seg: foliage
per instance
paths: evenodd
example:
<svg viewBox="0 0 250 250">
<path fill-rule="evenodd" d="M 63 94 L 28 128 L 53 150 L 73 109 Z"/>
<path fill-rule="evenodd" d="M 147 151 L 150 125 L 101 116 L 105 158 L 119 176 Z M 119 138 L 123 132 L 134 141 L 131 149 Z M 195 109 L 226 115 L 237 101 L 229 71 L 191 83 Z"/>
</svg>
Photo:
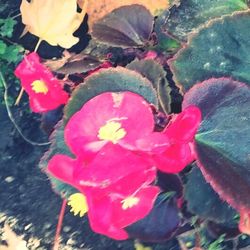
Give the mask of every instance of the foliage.
<svg viewBox="0 0 250 250">
<path fill-rule="evenodd" d="M 102 5 L 98 2 L 93 0 L 89 0 L 88 3 L 87 12 L 89 16 L 88 24 L 89 24 L 90 29 L 92 29 L 93 25 L 99 20 L 114 10 L 122 6 L 137 4 L 145 6 L 151 13 L 151 14 L 156 16 L 160 12 L 165 9 L 169 6 L 169 4 L 168 0 L 124 0 L 120 1 L 106 0 L 102 1 Z M 85 0 L 79 0 L 80 4 Z"/>
<path fill-rule="evenodd" d="M 176 238 L 180 232 L 189 231 L 191 241 L 210 250 L 223 249 L 225 238 L 242 233 L 250 234 L 250 209 L 249 194 L 250 190 L 249 159 L 250 79 L 248 74 L 250 39 L 248 31 L 250 14 L 247 3 L 243 0 L 229 1 L 212 0 L 208 1 L 136 1 L 104 1 L 102 6 L 98 1 L 69 1 L 64 3 L 48 0 L 41 5 L 35 0 L 30 3 L 24 0 L 21 6 L 22 20 L 27 30 L 53 45 L 69 48 L 78 42 L 75 32 L 82 22 L 84 15 L 88 12 L 91 42 L 80 54 L 65 50 L 63 56 L 54 60 L 33 62 L 28 60 L 35 52 L 28 54 L 18 66 L 23 76 L 22 85 L 29 94 L 32 111 L 45 112 L 65 103 L 63 118 L 54 129 L 49 150 L 41 160 L 40 167 L 49 177 L 55 191 L 68 200 L 74 214 L 87 215 L 93 231 L 118 240 L 137 238 L 143 241 L 160 242 Z M 6 23 L 0 20 L 0 35 L 6 38 L 11 36 L 15 22 L 11 19 Z M 10 45 L 0 40 L 0 57 L 10 62 L 16 62 L 17 58 L 7 51 Z M 40 108 L 50 104 L 56 105 L 45 109 L 34 109 L 34 101 Z M 61 102 L 54 101 L 63 94 L 67 96 Z M 199 233 L 204 238 L 201 245 L 198 239 Z M 179 114 L 172 113 L 180 108 L 180 102 L 182 110 Z M 162 9 L 156 18 L 156 9 Z M 217 239 L 211 239 L 211 235 L 217 235 Z M 190 233 L 194 226 L 195 234 Z M 49 14 L 45 19 L 44 11 Z M 77 2 L 80 8 L 77 13 Z M 240 228 L 235 230 L 236 223 Z M 211 234 L 205 235 L 204 230 Z M 195 218 L 194 224 L 190 218 Z"/>
<path fill-rule="evenodd" d="M 236 12 L 235 14 L 211 21 L 206 27 L 202 27 L 191 36 L 189 38 L 188 45 L 181 49 L 172 60 L 169 61 L 173 72 L 175 81 L 181 88 L 184 92 L 197 83 L 213 77 L 231 77 L 236 80 L 248 83 L 249 85 L 250 81 L 248 71 L 249 55 L 248 50 L 250 46 L 250 36 L 248 32 L 243 31 L 248 28 L 250 21 L 250 14 L 249 10 L 244 12 Z"/>
</svg>

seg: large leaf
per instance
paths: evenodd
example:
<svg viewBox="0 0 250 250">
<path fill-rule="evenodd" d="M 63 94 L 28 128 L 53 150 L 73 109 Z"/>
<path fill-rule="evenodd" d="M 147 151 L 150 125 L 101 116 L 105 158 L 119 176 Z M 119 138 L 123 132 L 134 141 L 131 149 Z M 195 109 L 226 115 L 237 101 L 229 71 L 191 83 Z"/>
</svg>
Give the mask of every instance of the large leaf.
<svg viewBox="0 0 250 250">
<path fill-rule="evenodd" d="M 195 105 L 199 107 L 202 113 L 203 120 L 195 137 L 195 149 L 197 156 L 197 163 L 206 179 L 223 200 L 225 200 L 231 205 L 239 211 L 250 212 L 250 201 L 249 197 L 250 191 L 250 159 L 249 155 L 250 141 L 250 107 L 250 87 L 242 83 L 233 80 L 229 78 L 221 78 L 217 79 L 211 79 L 198 84 L 189 91 L 184 98 L 183 109 L 190 105 Z"/>
<path fill-rule="evenodd" d="M 129 64 L 128 63 L 127 68 L 138 72 L 152 82 L 153 85 L 157 92 L 158 98 L 160 102 L 160 104 L 162 108 L 165 113 L 170 113 L 170 107 L 171 99 L 170 92 L 171 90 L 167 81 L 166 77 L 166 73 L 163 68 L 159 63 L 152 59 L 145 59 L 143 60 L 135 60 Z"/>
<path fill-rule="evenodd" d="M 169 1 L 167 0 L 118 0 L 120 1 L 114 0 L 102 0 L 101 5 L 99 1 L 93 0 L 89 0 L 88 3 L 87 12 L 89 17 L 88 20 L 88 24 L 91 30 L 93 25 L 93 24 L 115 9 L 124 6 L 128 5 L 139 4 L 144 6 L 150 11 L 152 15 L 156 15 L 161 11 L 165 9 L 169 6 Z M 78 0 L 78 3 L 79 1 L 81 6 L 84 0 Z"/>
<path fill-rule="evenodd" d="M 226 14 L 230 14 L 236 11 L 244 10 L 248 9 L 248 7 L 245 0 L 198 0 L 200 1 L 194 0 L 186 0 L 181 2 L 179 6 L 171 8 L 169 16 L 167 19 L 165 27 L 171 34 L 180 40 L 186 40 L 188 34 L 196 29 L 200 25 L 207 21 Z"/>
<path fill-rule="evenodd" d="M 153 208 L 149 214 L 144 218 L 133 224 L 125 228 L 130 237 L 139 239 L 145 242 L 159 242 L 164 241 L 170 238 L 174 233 L 178 227 L 180 223 L 179 210 L 175 198 L 169 198 L 163 193 L 158 196 Z"/>
<path fill-rule="evenodd" d="M 158 106 L 157 95 L 150 81 L 142 76 L 137 72 L 120 67 L 115 68 L 103 69 L 88 77 L 85 82 L 77 87 L 73 93 L 70 100 L 65 108 L 65 122 L 76 112 L 81 109 L 82 105 L 95 96 L 100 94 L 104 92 L 115 92 L 130 91 L 138 94 L 144 97 L 148 102 L 153 104 L 157 107 Z"/>
<path fill-rule="evenodd" d="M 51 136 L 50 141 L 51 141 L 51 145 L 49 149 L 44 155 L 41 159 L 39 165 L 42 170 L 42 171 L 46 171 L 47 166 L 49 161 L 54 155 L 58 154 L 62 154 L 67 155 L 73 157 L 73 156 L 69 149 L 65 143 L 64 138 L 64 128 L 63 123 L 61 120 L 57 125 L 55 129 L 55 130 Z M 60 181 L 52 176 L 49 176 L 50 178 L 51 183 L 54 190 L 63 197 L 68 197 L 72 194 L 78 192 L 78 191 L 71 186 Z"/>
<path fill-rule="evenodd" d="M 204 219 L 210 220 L 218 222 L 225 222 L 232 221 L 236 214 L 235 210 L 230 207 L 227 203 L 222 201 L 217 194 L 212 188 L 205 180 L 201 172 L 195 163 L 192 170 L 187 176 L 187 182 L 184 189 L 184 195 L 187 202 L 188 210 L 198 216 Z"/>
<path fill-rule="evenodd" d="M 176 56 L 170 61 L 171 68 L 173 72 L 175 82 L 182 87 L 183 91 L 187 90 L 196 83 L 214 77 L 223 77 L 225 76 L 232 77 L 237 80 L 250 84 L 249 64 L 250 60 L 250 33 L 248 32 L 250 24 L 250 11 L 245 11 L 234 14 L 212 22 L 208 25 L 200 30 L 189 39 L 188 45 L 178 52 Z"/>
<path fill-rule="evenodd" d="M 140 5 L 131 5 L 129 6 L 124 6 L 114 10 L 109 14 L 105 16 L 94 24 L 92 32 L 93 37 L 99 41 L 107 44 L 122 47 L 141 47 L 145 45 L 148 41 L 150 37 L 151 33 L 153 29 L 153 24 L 154 18 L 146 8 Z"/>
<path fill-rule="evenodd" d="M 22 3 L 20 9 L 22 17 L 22 21 L 26 26 L 25 30 L 37 36 L 42 40 L 46 40 L 49 44 L 54 46 L 59 45 L 64 48 L 70 48 L 80 40 L 72 35 L 78 28 L 82 22 L 84 17 L 86 13 L 83 9 L 81 13 L 77 13 L 77 2 L 74 0 L 42 0 L 44 1 L 37 0 L 33 0 L 29 2 L 26 0 L 22 0 Z"/>
</svg>

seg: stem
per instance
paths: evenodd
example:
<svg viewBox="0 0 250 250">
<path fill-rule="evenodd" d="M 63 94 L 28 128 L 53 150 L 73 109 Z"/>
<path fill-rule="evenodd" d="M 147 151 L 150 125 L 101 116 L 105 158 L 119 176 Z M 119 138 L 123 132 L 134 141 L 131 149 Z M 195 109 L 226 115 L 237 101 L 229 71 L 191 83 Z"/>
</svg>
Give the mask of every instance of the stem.
<svg viewBox="0 0 250 250">
<path fill-rule="evenodd" d="M 10 18 L 14 19 L 22 15 L 21 14 L 20 12 L 19 14 L 17 14 Z"/>
<path fill-rule="evenodd" d="M 18 132 L 25 141 L 32 145 L 37 146 L 46 146 L 50 144 L 50 142 L 40 143 L 34 142 L 30 140 L 24 135 L 19 127 L 16 123 L 9 106 L 8 99 L 8 88 L 2 73 L 0 70 L 0 80 L 2 83 L 4 87 L 4 97 L 5 105 L 7 112 L 9 118 Z"/>
<path fill-rule="evenodd" d="M 65 198 L 62 203 L 62 204 L 58 220 L 57 228 L 56 229 L 56 233 L 55 237 L 54 242 L 53 250 L 57 250 L 59 249 L 60 239 L 60 234 L 62 227 L 63 220 L 64 216 L 67 203 L 67 201 Z"/>
<path fill-rule="evenodd" d="M 38 52 L 37 51 L 42 41 L 42 39 L 40 37 L 35 47 L 34 52 Z"/>
<path fill-rule="evenodd" d="M 22 87 L 17 98 L 15 102 L 15 105 L 18 106 L 22 97 L 24 92 L 24 88 Z M 38 52 L 37 51 L 42 41 L 42 39 L 39 39 L 35 47 L 34 52 Z"/>
<path fill-rule="evenodd" d="M 18 106 L 22 97 L 24 92 L 24 88 L 22 87 L 16 100 L 14 105 L 17 106 Z"/>
</svg>

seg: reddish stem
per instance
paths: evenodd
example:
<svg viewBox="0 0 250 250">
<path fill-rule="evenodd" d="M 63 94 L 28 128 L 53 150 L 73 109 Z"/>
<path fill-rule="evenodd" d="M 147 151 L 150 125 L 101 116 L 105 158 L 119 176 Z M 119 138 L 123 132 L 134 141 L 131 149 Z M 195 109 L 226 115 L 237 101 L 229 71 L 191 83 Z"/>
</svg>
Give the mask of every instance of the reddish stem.
<svg viewBox="0 0 250 250">
<path fill-rule="evenodd" d="M 60 234 L 62 227 L 63 220 L 64 216 L 67 203 L 67 201 L 65 198 L 62 203 L 62 204 L 59 216 L 56 230 L 56 234 L 54 239 L 54 243 L 53 250 L 57 250 L 59 249 L 60 239 Z"/>
</svg>

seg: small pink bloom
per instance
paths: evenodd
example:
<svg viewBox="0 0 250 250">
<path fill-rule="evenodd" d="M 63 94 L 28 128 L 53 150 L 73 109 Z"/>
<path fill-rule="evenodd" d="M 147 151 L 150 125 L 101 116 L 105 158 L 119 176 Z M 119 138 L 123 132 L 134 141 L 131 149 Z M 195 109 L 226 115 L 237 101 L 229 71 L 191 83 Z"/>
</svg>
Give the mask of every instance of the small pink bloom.
<svg viewBox="0 0 250 250">
<path fill-rule="evenodd" d="M 184 169 L 187 165 L 191 163 L 195 158 L 194 154 L 192 150 L 192 143 L 194 139 L 195 134 L 200 124 L 201 120 L 201 114 L 200 109 L 194 106 L 190 106 L 182 112 L 174 117 L 174 118 L 166 128 L 165 128 L 163 132 L 169 139 L 170 143 L 170 147 L 166 149 L 164 153 L 160 154 L 154 154 L 153 157 L 154 160 L 158 169 L 164 172 L 171 173 L 177 173 Z"/>
<path fill-rule="evenodd" d="M 60 81 L 56 79 L 50 71 L 44 65 L 40 63 L 40 59 L 37 53 L 34 52 L 24 57 L 23 61 L 18 65 L 15 71 L 15 75 L 21 80 L 21 84 L 25 91 L 28 93 L 30 102 L 30 107 L 33 112 L 45 112 L 54 109 L 68 101 L 68 94 L 62 89 L 62 85 Z"/>
<path fill-rule="evenodd" d="M 130 92 L 115 93 L 107 92 L 97 96 L 85 103 L 81 110 L 74 114 L 66 126 L 65 131 L 65 139 L 74 154 L 83 156 L 85 159 L 90 160 L 105 144 L 117 144 L 129 150 L 134 150 L 149 151 L 157 149 L 163 151 L 169 144 L 167 136 L 153 131 L 154 129 L 154 118 L 149 104 L 140 95 Z"/>
</svg>

